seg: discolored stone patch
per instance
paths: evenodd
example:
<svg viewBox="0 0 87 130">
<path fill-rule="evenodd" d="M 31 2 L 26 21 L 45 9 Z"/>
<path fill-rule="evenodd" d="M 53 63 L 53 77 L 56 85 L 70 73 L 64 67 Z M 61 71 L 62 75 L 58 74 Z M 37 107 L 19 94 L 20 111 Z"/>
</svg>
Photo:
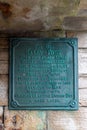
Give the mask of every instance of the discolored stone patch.
<svg viewBox="0 0 87 130">
<path fill-rule="evenodd" d="M 12 14 L 11 10 L 10 9 L 11 7 L 9 3 L 4 2 L 0 2 L 0 10 L 2 13 L 3 18 L 7 18 L 11 16 Z"/>
<path fill-rule="evenodd" d="M 46 113 L 43 111 L 9 111 L 8 108 L 5 108 L 5 122 L 4 120 L 5 124 L 5 130 L 46 130 Z"/>
</svg>

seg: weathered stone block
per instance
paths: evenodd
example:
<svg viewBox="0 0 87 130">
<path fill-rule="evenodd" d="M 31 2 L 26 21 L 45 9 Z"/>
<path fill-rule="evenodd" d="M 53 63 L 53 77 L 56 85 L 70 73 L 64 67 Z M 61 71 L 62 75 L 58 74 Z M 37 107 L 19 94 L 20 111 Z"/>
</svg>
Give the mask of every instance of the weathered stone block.
<svg viewBox="0 0 87 130">
<path fill-rule="evenodd" d="M 8 48 L 9 45 L 8 40 L 7 38 L 1 38 L 0 39 L 0 49 L 3 48 Z M 0 36 L 1 37 L 1 34 Z"/>
<path fill-rule="evenodd" d="M 86 107 L 87 105 L 87 88 L 83 88 L 85 89 L 79 89 L 79 105 L 82 106 Z"/>
<path fill-rule="evenodd" d="M 4 104 L 4 106 L 8 104 L 8 76 L 6 75 L 0 75 L 0 105 L 3 106 Z"/>
<path fill-rule="evenodd" d="M 63 1 L 57 0 L 44 0 L 46 1 L 39 0 L 35 1 L 37 0 L 0 0 L 0 31 L 4 31 L 5 33 L 11 32 L 9 33 L 16 32 L 20 32 L 20 30 L 24 32 L 26 31 L 39 30 L 46 30 L 57 29 L 61 28 L 61 25 L 64 17 L 69 15 L 72 16 L 76 14 L 77 12 L 77 8 L 79 5 L 79 0 L 72 0 L 74 1 L 66 0 L 61 0 Z"/>
<path fill-rule="evenodd" d="M 0 107 L 0 130 L 4 130 L 4 126 L 3 121 L 4 120 L 3 117 L 4 113 L 3 115 L 4 110 L 3 112 L 3 107 Z"/>
<path fill-rule="evenodd" d="M 76 17 L 65 17 L 63 23 L 63 29 L 65 30 L 69 30 L 72 31 L 70 30 L 75 31 L 87 31 L 87 17 L 80 17 L 74 16 Z"/>
<path fill-rule="evenodd" d="M 8 49 L 0 49 L 0 61 L 8 61 Z"/>
<path fill-rule="evenodd" d="M 8 74 L 8 61 L 0 61 L 0 74 Z"/>
<path fill-rule="evenodd" d="M 79 76 L 79 88 L 83 89 L 87 89 L 87 75 L 83 76 Z M 83 95 L 84 95 L 84 94 L 83 93 Z"/>
<path fill-rule="evenodd" d="M 79 53 L 78 56 L 79 54 L 79 59 L 78 63 L 79 67 L 79 75 L 87 75 L 87 49 L 79 49 Z"/>
<path fill-rule="evenodd" d="M 80 0 L 79 9 L 87 9 L 87 0 Z"/>
<path fill-rule="evenodd" d="M 74 111 L 70 112 L 72 111 L 68 112 L 70 111 L 50 111 L 48 114 L 48 130 L 87 130 L 87 122 L 86 124 L 87 120 L 87 108 L 83 108 L 84 107 L 80 108 L 78 111 L 72 112 Z"/>
<path fill-rule="evenodd" d="M 5 114 L 4 112 L 5 116 L 5 122 L 4 120 L 5 124 L 5 130 L 14 130 L 12 129 L 17 130 L 46 130 L 46 113 L 43 111 L 9 111 L 6 107 L 5 109 Z"/>
</svg>

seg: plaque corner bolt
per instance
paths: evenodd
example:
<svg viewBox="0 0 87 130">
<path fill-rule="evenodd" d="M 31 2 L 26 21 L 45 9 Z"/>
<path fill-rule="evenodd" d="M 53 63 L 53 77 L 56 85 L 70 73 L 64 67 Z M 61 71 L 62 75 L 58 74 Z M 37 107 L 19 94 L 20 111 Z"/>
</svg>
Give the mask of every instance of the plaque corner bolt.
<svg viewBox="0 0 87 130">
<path fill-rule="evenodd" d="M 17 101 L 12 101 L 11 104 L 13 107 L 17 107 L 18 105 Z"/>
<path fill-rule="evenodd" d="M 76 101 L 74 100 L 70 102 L 69 105 L 70 107 L 74 108 L 76 105 Z"/>
</svg>

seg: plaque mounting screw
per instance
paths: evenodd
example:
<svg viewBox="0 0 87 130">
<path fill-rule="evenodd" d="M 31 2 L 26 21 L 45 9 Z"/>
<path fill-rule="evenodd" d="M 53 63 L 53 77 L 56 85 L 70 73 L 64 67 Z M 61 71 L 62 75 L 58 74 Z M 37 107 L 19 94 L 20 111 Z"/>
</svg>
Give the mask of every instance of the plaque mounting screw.
<svg viewBox="0 0 87 130">
<path fill-rule="evenodd" d="M 16 101 L 12 101 L 11 104 L 13 107 L 17 107 L 18 105 Z"/>
<path fill-rule="evenodd" d="M 74 108 L 76 104 L 76 100 L 75 102 L 74 100 L 70 102 L 69 105 L 70 107 Z"/>
<path fill-rule="evenodd" d="M 69 45 L 70 43 L 73 47 L 75 45 L 73 41 L 69 42 Z"/>
</svg>

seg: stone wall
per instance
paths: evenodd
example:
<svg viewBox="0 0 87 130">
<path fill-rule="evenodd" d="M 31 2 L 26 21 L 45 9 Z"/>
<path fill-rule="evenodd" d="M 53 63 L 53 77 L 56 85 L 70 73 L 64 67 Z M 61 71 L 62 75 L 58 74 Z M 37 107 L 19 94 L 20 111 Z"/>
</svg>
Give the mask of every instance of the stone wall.
<svg viewBox="0 0 87 130">
<path fill-rule="evenodd" d="M 79 16 L 83 17 L 87 15 L 87 11 L 86 6 L 87 8 L 87 4 L 86 0 L 50 0 L 14 0 L 0 0 L 0 30 L 6 32 L 8 32 L 9 30 L 10 33 L 15 32 L 22 30 L 22 32 L 29 31 L 42 30 L 46 30 L 61 29 L 62 27 L 63 21 L 65 17 L 72 16 Z"/>
<path fill-rule="evenodd" d="M 38 1 L 32 0 L 0 0 L 0 130 L 87 130 L 87 76 L 87 1 L 85 0 L 53 0 L 55 1 L 49 0 L 36 0 Z M 9 66 L 9 37 L 12 37 L 10 36 L 23 37 L 57 37 L 77 37 L 78 39 L 78 59 L 79 75 L 78 80 L 79 78 L 79 110 L 77 111 L 9 111 L 8 108 L 8 92 L 9 86 L 8 82 L 9 72 L 8 70 Z"/>
</svg>

